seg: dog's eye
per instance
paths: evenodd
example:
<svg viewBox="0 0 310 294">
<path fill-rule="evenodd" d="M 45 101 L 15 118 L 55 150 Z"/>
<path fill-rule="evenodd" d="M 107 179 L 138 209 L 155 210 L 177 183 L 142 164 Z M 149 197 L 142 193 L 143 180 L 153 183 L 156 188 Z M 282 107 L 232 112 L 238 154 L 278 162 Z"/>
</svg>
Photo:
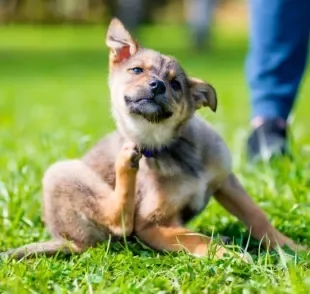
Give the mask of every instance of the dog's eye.
<svg viewBox="0 0 310 294">
<path fill-rule="evenodd" d="M 132 72 L 136 74 L 139 74 L 143 72 L 143 69 L 139 67 L 135 67 L 131 69 Z"/>
<path fill-rule="evenodd" d="M 170 83 L 172 88 L 176 91 L 180 91 L 181 89 L 181 85 L 179 81 L 175 80 L 171 80 L 171 81 Z"/>
</svg>

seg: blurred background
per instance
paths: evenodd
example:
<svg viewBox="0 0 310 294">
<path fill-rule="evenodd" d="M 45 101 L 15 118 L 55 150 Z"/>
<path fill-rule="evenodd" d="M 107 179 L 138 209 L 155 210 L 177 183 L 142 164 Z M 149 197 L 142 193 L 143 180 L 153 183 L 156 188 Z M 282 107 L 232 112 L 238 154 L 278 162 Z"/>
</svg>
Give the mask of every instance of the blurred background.
<svg viewBox="0 0 310 294">
<path fill-rule="evenodd" d="M 141 24 L 161 22 L 162 23 L 170 23 L 183 22 L 185 18 L 189 23 L 195 24 L 200 21 L 200 30 L 205 29 L 206 25 L 208 26 L 213 15 L 217 7 L 223 8 L 233 4 L 230 8 L 242 5 L 246 2 L 239 0 L 160 0 L 156 1 L 146 0 L 0 0 L 0 23 L 33 23 L 58 24 L 62 23 L 89 24 L 103 23 L 108 21 L 112 16 L 116 16 L 122 19 L 131 29 Z"/>
<path fill-rule="evenodd" d="M 239 17 L 239 21 L 245 18 L 245 0 L 160 0 L 156 1 L 146 0 L 0 0 L 0 23 L 5 24 L 19 23 L 20 24 L 86 24 L 90 25 L 107 23 L 114 16 L 119 17 L 131 31 L 138 28 L 142 25 L 159 23 L 162 24 L 187 24 L 196 49 L 202 49 L 210 39 L 210 34 L 214 21 L 234 18 L 234 23 Z"/>
</svg>

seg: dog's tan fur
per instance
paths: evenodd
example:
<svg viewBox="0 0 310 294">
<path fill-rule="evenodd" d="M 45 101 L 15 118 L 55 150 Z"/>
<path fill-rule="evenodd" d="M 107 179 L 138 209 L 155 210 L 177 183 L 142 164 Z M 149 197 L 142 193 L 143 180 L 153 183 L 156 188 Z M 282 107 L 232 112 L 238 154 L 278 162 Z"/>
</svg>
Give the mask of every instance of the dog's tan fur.
<svg viewBox="0 0 310 294">
<path fill-rule="evenodd" d="M 107 35 L 107 44 L 110 49 L 110 67 L 109 86 L 111 91 L 112 109 L 117 125 L 117 131 L 106 136 L 80 160 L 63 161 L 53 165 L 46 171 L 43 181 L 43 196 L 44 220 L 48 229 L 53 237 L 53 241 L 28 245 L 9 252 L 9 254 L 18 258 L 37 253 L 55 254 L 58 250 L 80 252 L 105 240 L 112 236 L 134 235 L 153 248 L 159 250 L 178 251 L 184 249 L 195 255 L 202 256 L 208 253 L 211 240 L 206 236 L 195 234 L 184 227 L 184 213 L 190 211 L 189 219 L 200 212 L 206 205 L 212 195 L 222 205 L 245 224 L 255 238 L 262 239 L 273 248 L 278 244 L 282 246 L 286 244 L 295 250 L 297 245 L 274 228 L 260 209 L 250 198 L 232 171 L 229 151 L 220 136 L 211 126 L 195 114 L 195 110 L 205 105 L 215 112 L 217 107 L 216 93 L 212 86 L 198 79 L 189 78 L 176 60 L 149 49 L 141 48 L 119 21 L 115 18 L 110 24 Z M 125 100 L 134 105 L 140 99 L 145 97 L 152 99 L 160 99 L 161 110 L 167 116 L 163 120 L 147 103 L 141 116 L 131 112 Z M 150 95 L 149 82 L 153 79 L 164 81 L 166 93 L 159 97 Z M 143 148 L 159 149 L 167 145 L 169 150 L 150 158 L 141 155 Z M 223 247 L 219 247 L 216 256 L 221 257 L 228 251 Z M 171 80 L 177 80 L 181 88 L 174 90 Z M 133 73 L 135 67 L 141 68 L 143 72 Z"/>
</svg>

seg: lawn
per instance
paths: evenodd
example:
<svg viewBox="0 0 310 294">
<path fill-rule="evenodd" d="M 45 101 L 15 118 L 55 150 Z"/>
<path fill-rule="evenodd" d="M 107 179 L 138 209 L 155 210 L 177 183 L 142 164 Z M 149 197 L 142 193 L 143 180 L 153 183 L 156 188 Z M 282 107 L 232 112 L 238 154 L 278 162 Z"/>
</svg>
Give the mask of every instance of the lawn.
<svg viewBox="0 0 310 294">
<path fill-rule="evenodd" d="M 96 141 L 115 127 L 109 111 L 109 96 L 107 84 L 107 51 L 104 44 L 105 27 L 51 27 L 10 26 L 0 28 L 0 251 L 32 242 L 48 239 L 48 234 L 41 222 L 41 178 L 45 169 L 56 160 L 79 157 L 87 151 Z M 98 248 L 89 250 L 81 255 L 65 259 L 60 257 L 42 258 L 20 262 L 0 261 L 0 293 L 11 293 L 194 293 L 310 293 L 310 257 L 305 253 L 299 254 L 263 251 L 256 242 L 251 241 L 251 251 L 254 260 L 253 264 L 247 265 L 232 259 L 216 261 L 205 258 L 197 259 L 182 253 L 177 254 L 159 253 L 151 250 L 142 244 L 133 242 L 110 244 L 106 243 Z M 282 231 L 297 241 L 310 245 L 310 126 L 309 115 L 310 101 L 307 96 L 310 91 L 310 79 L 304 79 L 292 119 L 292 141 L 295 158 L 294 162 L 283 160 L 271 165 L 250 166 L 246 163 L 244 151 L 245 140 L 249 130 L 248 123 L 250 113 L 247 87 L 244 76 L 244 63 L 247 47 L 247 36 L 245 30 L 217 26 L 215 30 L 213 50 L 203 53 L 196 53 L 189 48 L 184 27 L 143 27 L 139 33 L 143 44 L 176 56 L 190 75 L 206 79 L 218 90 L 219 110 L 214 114 L 207 110 L 200 111 L 201 115 L 212 122 L 225 139 L 232 153 L 235 170 L 242 182 L 258 204 L 267 212 L 273 224 Z M 237 244 L 245 244 L 248 236 L 243 226 L 219 206 L 214 200 L 207 209 L 188 225 L 192 228 L 209 234 L 218 233 L 234 237 Z"/>
</svg>

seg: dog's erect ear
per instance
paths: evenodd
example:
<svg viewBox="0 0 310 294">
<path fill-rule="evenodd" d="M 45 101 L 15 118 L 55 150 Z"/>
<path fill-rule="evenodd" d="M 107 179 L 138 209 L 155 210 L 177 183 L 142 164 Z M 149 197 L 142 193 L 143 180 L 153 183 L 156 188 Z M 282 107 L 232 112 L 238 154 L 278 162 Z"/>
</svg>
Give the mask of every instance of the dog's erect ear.
<svg viewBox="0 0 310 294">
<path fill-rule="evenodd" d="M 206 106 L 210 107 L 213 112 L 216 112 L 217 106 L 217 95 L 215 89 L 209 84 L 199 79 L 195 78 L 189 78 L 189 81 L 190 93 L 194 100 L 195 101 L 196 109 L 198 109 L 204 106 Z"/>
<path fill-rule="evenodd" d="M 120 20 L 116 18 L 113 18 L 108 28 L 106 39 L 106 44 L 110 49 L 110 62 L 113 64 L 118 63 L 124 61 L 128 59 L 138 51 L 139 47 L 137 43 L 126 29 Z"/>
</svg>

